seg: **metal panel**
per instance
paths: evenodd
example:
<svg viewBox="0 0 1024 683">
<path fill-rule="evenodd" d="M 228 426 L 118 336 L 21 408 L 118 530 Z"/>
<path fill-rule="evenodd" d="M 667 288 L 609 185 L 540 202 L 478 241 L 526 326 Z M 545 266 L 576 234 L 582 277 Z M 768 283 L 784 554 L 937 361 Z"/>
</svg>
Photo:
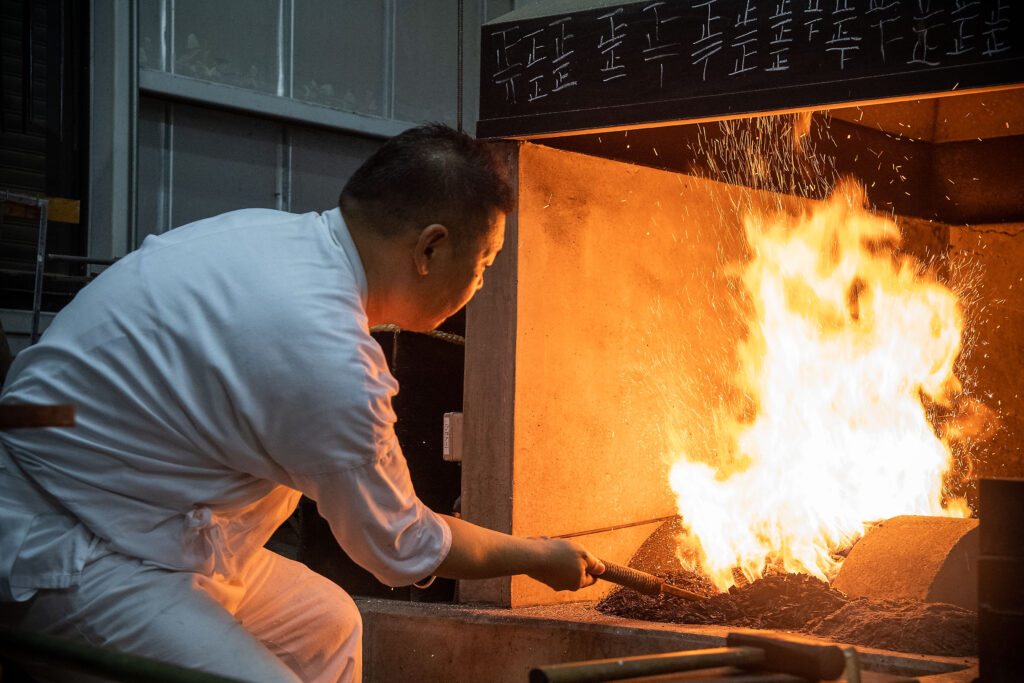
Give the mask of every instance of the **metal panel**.
<svg viewBox="0 0 1024 683">
<path fill-rule="evenodd" d="M 381 143 L 378 138 L 335 133 L 316 128 L 294 126 L 280 127 L 270 122 L 203 110 L 150 97 L 140 99 L 137 232 L 133 246 L 138 246 L 148 234 L 158 234 L 191 220 L 235 208 L 262 206 L 295 212 L 322 211 L 334 207 L 341 188 L 349 176 Z M 239 177 L 237 169 L 224 167 L 251 163 L 255 166 L 244 170 L 250 175 L 241 193 L 236 187 L 224 189 L 225 183 L 236 185 L 227 176 Z M 210 175 L 222 177 L 219 188 L 211 193 L 221 201 L 214 204 L 202 199 Z M 254 152 L 255 159 L 225 158 L 222 151 L 236 146 L 244 147 Z M 238 137 L 246 138 L 243 146 Z M 253 145 L 252 135 L 259 141 Z M 207 145 L 206 138 L 215 139 Z"/>
<path fill-rule="evenodd" d="M 396 18 L 395 53 L 395 117 L 403 119 L 421 121 L 441 121 L 454 126 L 456 122 L 457 78 L 457 21 L 458 3 L 447 0 L 432 0 L 428 2 L 406 2 L 399 5 Z"/>
<path fill-rule="evenodd" d="M 732 1 L 695 3 L 678 0 L 624 3 L 609 8 L 603 0 L 533 5 L 500 18 L 483 28 L 484 71 L 481 75 L 481 134 L 490 137 L 529 136 L 743 116 L 764 112 L 822 108 L 826 105 L 856 101 L 880 101 L 961 90 L 986 89 L 1020 82 L 1024 47 L 1019 39 L 1022 16 L 1019 4 L 993 0 L 930 8 L 927 3 L 812 3 L 805 5 Z"/>
<path fill-rule="evenodd" d="M 138 49 L 138 63 L 141 68 L 146 68 L 162 70 L 167 70 L 166 23 L 166 0 L 161 0 L 157 2 L 152 1 L 139 3 L 137 7 Z"/>
<path fill-rule="evenodd" d="M 136 59 L 133 2 L 93 2 L 91 7 L 92 43 L 89 156 L 88 225 L 105 227 L 89 231 L 88 255 L 93 258 L 111 258 L 123 255 L 128 248 L 130 219 L 134 212 L 133 164 L 135 119 Z"/>
<path fill-rule="evenodd" d="M 142 69 L 139 74 L 139 88 L 142 93 L 231 109 L 263 117 L 271 117 L 369 135 L 388 137 L 397 134 L 413 125 L 409 122 L 342 112 L 328 107 L 224 85 L 206 82 L 147 69 Z"/>
<path fill-rule="evenodd" d="M 299 213 L 309 211 L 322 211 L 336 206 L 341 187 L 360 164 L 381 144 L 380 140 L 368 137 L 334 134 L 315 129 L 292 127 L 290 137 L 292 143 L 291 202 L 291 211 Z"/>
<path fill-rule="evenodd" d="M 173 202 L 169 221 L 173 227 L 228 211 L 243 208 L 277 208 L 279 124 L 217 111 L 202 109 L 182 104 L 174 104 L 171 108 L 173 119 L 173 135 L 170 192 Z"/>
</svg>

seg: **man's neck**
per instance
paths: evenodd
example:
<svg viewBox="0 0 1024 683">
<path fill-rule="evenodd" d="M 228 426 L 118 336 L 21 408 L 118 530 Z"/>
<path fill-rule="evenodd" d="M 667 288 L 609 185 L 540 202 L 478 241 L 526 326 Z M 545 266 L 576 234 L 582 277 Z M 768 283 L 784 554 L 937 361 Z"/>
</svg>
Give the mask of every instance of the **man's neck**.
<svg viewBox="0 0 1024 683">
<path fill-rule="evenodd" d="M 387 240 L 382 238 L 354 212 L 347 213 L 343 210 L 342 215 L 356 248 L 365 273 L 367 285 L 367 293 L 365 310 L 370 328 L 388 322 L 388 303 L 395 278 L 394 251 L 388 248 Z"/>
</svg>

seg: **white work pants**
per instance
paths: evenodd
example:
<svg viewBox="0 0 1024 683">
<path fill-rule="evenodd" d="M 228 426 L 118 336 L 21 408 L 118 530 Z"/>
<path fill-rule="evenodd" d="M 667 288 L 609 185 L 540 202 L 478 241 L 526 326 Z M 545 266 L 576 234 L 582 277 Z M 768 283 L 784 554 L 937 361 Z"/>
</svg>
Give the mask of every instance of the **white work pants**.
<svg viewBox="0 0 1024 683">
<path fill-rule="evenodd" d="M 301 565 L 262 548 L 239 576 L 223 581 L 195 574 L 156 568 L 116 553 L 104 551 L 85 565 L 79 585 L 64 590 L 41 590 L 28 603 L 0 603 L 0 622 L 21 629 L 82 640 L 89 643 L 252 682 L 359 681 L 361 677 L 361 618 L 353 601 L 339 586 Z M 24 668 L 42 681 L 93 681 L 80 673 L 53 671 L 25 663 Z"/>
</svg>

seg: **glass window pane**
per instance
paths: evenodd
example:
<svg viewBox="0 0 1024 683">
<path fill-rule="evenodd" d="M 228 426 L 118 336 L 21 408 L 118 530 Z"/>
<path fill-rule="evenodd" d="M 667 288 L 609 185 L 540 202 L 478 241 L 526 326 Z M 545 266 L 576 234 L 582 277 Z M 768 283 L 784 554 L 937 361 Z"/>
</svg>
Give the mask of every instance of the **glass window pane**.
<svg viewBox="0 0 1024 683">
<path fill-rule="evenodd" d="M 159 70 L 166 70 L 163 48 L 164 33 L 162 21 L 167 2 L 159 2 L 151 1 L 137 4 L 139 34 L 138 47 L 138 67 Z"/>
<path fill-rule="evenodd" d="M 447 0 L 400 0 L 397 4 L 395 61 L 395 118 L 412 122 L 439 121 L 454 125 L 456 121 L 457 97 L 457 35 L 458 3 Z M 463 27 L 466 33 L 480 28 L 468 23 Z"/>
<path fill-rule="evenodd" d="M 378 0 L 352 0 L 330 3 L 314 0 L 294 0 L 294 47 L 293 98 L 300 100 L 322 104 L 348 111 L 374 115 L 383 114 L 383 66 L 385 3 Z"/>
<path fill-rule="evenodd" d="M 279 78 L 279 46 L 280 0 L 176 0 L 174 4 L 174 73 L 195 78 L 242 87 L 263 92 L 277 93 Z"/>
<path fill-rule="evenodd" d="M 171 200 L 170 223 L 173 227 L 228 211 L 243 208 L 276 208 L 278 204 L 278 145 L 281 135 L 280 124 L 218 111 L 173 103 L 171 114 Z"/>
</svg>

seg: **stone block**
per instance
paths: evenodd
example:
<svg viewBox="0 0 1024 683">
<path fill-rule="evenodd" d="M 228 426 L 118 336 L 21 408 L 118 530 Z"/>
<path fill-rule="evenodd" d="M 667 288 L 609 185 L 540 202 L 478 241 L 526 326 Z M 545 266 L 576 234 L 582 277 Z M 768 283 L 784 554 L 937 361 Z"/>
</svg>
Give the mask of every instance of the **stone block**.
<svg viewBox="0 0 1024 683">
<path fill-rule="evenodd" d="M 906 515 L 892 518 L 871 529 L 852 548 L 832 586 L 852 597 L 865 597 L 877 599 L 910 599 L 928 602 L 942 602 L 977 610 L 978 520 Z"/>
</svg>

